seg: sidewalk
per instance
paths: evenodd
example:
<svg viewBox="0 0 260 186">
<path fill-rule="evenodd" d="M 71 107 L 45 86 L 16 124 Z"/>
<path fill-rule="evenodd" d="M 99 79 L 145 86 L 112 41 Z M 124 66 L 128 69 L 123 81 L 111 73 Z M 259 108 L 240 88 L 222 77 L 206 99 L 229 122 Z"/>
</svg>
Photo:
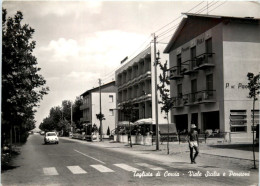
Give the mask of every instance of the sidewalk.
<svg viewBox="0 0 260 186">
<path fill-rule="evenodd" d="M 147 146 L 143 145 L 133 145 L 133 148 L 129 147 L 129 144 L 125 143 L 121 143 L 105 140 L 102 142 L 90 142 L 74 139 L 66 138 L 62 137 L 62 139 L 72 140 L 73 141 L 77 141 L 81 143 L 88 143 L 86 144 L 109 149 L 111 149 L 125 153 L 132 154 L 145 157 L 146 156 L 153 159 L 162 160 L 162 159 L 167 162 L 172 162 L 174 157 L 174 162 L 181 162 L 185 161 L 189 162 L 189 149 L 187 143 L 182 143 L 180 144 L 172 141 L 169 145 L 170 152 L 168 156 L 167 151 L 167 143 L 165 142 L 159 145 L 159 151 L 156 151 L 156 146 L 155 144 Z M 252 145 L 250 144 L 239 144 L 235 143 L 229 144 L 231 143 L 225 144 L 210 144 L 200 143 L 200 155 L 209 155 L 213 156 L 220 157 L 232 158 L 240 160 L 253 160 Z M 259 160 L 259 147 L 256 148 L 255 157 L 258 162 Z"/>
</svg>

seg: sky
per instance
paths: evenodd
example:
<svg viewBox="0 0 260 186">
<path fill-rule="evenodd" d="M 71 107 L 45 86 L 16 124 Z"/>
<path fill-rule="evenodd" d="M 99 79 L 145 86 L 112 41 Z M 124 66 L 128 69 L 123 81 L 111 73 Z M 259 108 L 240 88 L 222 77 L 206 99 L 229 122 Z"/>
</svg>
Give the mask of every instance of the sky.
<svg viewBox="0 0 260 186">
<path fill-rule="evenodd" d="M 9 1 L 2 2 L 3 8 L 6 8 L 9 16 L 13 15 L 18 11 L 22 11 L 24 18 L 23 23 L 29 24 L 35 31 L 33 38 L 36 42 L 36 46 L 34 54 L 38 61 L 38 65 L 41 69 L 40 73 L 44 76 L 50 89 L 49 94 L 45 96 L 42 100 L 35 116 L 36 126 L 39 126 L 43 119 L 49 115 L 49 110 L 55 106 L 60 106 L 63 100 L 74 100 L 87 90 L 98 86 L 98 79 L 101 78 L 103 83 L 107 83 L 114 80 L 114 73 L 116 69 L 120 67 L 120 62 L 128 55 L 129 59 L 142 50 L 151 42 L 151 34 L 154 33 L 159 36 L 158 41 L 167 43 L 173 34 L 175 29 L 185 12 L 215 15 L 246 17 L 255 17 L 260 18 L 260 2 L 238 1 L 149 1 Z"/>
</svg>

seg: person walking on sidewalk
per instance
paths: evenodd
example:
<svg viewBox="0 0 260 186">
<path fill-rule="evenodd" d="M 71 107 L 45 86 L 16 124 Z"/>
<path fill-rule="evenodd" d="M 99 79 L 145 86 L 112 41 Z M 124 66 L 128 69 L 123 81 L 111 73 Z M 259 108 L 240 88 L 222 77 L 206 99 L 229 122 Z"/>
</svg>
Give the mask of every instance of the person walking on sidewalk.
<svg viewBox="0 0 260 186">
<path fill-rule="evenodd" d="M 195 130 L 196 126 L 195 124 L 191 124 L 191 129 L 189 133 L 188 134 L 187 138 L 189 145 L 190 150 L 190 154 L 191 164 L 196 164 L 195 160 L 197 156 L 199 153 L 199 143 L 198 132 Z M 193 148 L 196 151 L 193 157 Z"/>
</svg>

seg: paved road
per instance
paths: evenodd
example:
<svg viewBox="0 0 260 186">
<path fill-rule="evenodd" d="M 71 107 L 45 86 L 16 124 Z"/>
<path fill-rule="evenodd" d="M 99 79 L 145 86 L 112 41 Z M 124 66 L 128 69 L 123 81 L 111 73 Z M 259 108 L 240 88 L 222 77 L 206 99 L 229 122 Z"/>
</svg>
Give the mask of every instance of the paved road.
<svg viewBox="0 0 260 186">
<path fill-rule="evenodd" d="M 59 145 L 43 145 L 43 136 L 36 134 L 30 136 L 26 144 L 22 146 L 21 153 L 14 161 L 15 168 L 2 173 L 2 185 L 63 185 L 114 185 L 251 185 L 254 183 L 258 183 L 257 176 L 252 176 L 252 172 L 249 177 L 245 176 L 240 177 L 234 176 L 223 176 L 222 173 L 229 170 L 216 167 L 206 167 L 191 166 L 188 162 L 165 164 L 155 161 L 144 159 L 131 154 L 121 153 L 110 148 L 104 148 L 96 147 L 87 143 L 83 144 L 76 141 L 71 141 L 60 139 Z M 221 173 L 220 177 L 216 176 L 212 177 L 204 177 L 207 170 L 211 172 L 215 170 L 219 173 Z M 196 173 L 201 172 L 202 176 L 190 176 L 189 171 Z M 160 172 L 160 176 L 155 175 Z M 249 171 L 243 171 L 245 174 Z"/>
</svg>

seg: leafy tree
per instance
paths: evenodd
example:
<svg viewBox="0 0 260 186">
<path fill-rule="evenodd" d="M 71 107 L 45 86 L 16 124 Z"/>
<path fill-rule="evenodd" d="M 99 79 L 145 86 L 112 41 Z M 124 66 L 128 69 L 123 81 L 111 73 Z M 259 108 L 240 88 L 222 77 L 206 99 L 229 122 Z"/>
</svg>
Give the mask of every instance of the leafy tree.
<svg viewBox="0 0 260 186">
<path fill-rule="evenodd" d="M 255 141 L 254 137 L 255 125 L 254 127 L 255 119 L 255 111 L 254 113 L 255 107 L 255 103 L 258 99 L 257 100 L 257 95 L 259 95 L 260 91 L 260 76 L 259 76 L 260 74 L 254 75 L 254 74 L 249 72 L 247 75 L 249 81 L 248 85 L 249 93 L 249 98 L 253 98 L 253 127 L 252 125 L 253 133 L 253 151 L 254 165 L 254 169 L 256 169 L 255 156 Z"/>
<path fill-rule="evenodd" d="M 136 114 L 136 110 L 134 109 L 134 105 L 132 103 L 128 102 L 129 103 L 125 103 L 123 104 L 121 109 L 120 109 L 121 111 L 128 120 L 129 122 L 129 133 L 130 147 L 132 147 L 131 132 L 131 127 L 130 122 L 134 122 L 136 119 L 136 117 L 134 117 L 138 114 Z"/>
<path fill-rule="evenodd" d="M 83 123 L 80 122 L 80 118 L 82 118 L 83 114 L 81 109 L 80 111 L 80 107 L 82 104 L 82 99 L 79 97 L 77 97 L 73 105 L 73 120 L 77 128 L 82 129 L 83 127 L 82 123 L 83 125 Z"/>
<path fill-rule="evenodd" d="M 173 107 L 174 103 L 171 97 L 170 96 L 170 90 L 166 87 L 170 85 L 170 83 L 169 78 L 167 74 L 167 60 L 163 65 L 159 60 L 158 62 L 159 66 L 162 72 L 163 73 L 159 75 L 159 78 L 160 84 L 158 85 L 157 86 L 160 93 L 161 100 L 160 100 L 157 102 L 163 105 L 161 108 L 161 112 L 165 112 L 168 124 L 168 131 L 167 150 L 167 154 L 169 154 L 169 116 L 168 116 L 170 111 Z M 159 51 L 158 54 L 158 59 L 159 57 Z"/>
<path fill-rule="evenodd" d="M 41 70 L 37 66 L 37 60 L 35 56 L 33 56 L 33 51 L 36 45 L 36 41 L 32 41 L 34 30 L 27 24 L 22 25 L 23 15 L 19 10 L 13 17 L 7 17 L 7 13 L 6 9 L 2 9 L 2 124 L 6 125 L 2 128 L 6 134 L 10 129 L 12 137 L 12 129 L 14 125 L 18 126 L 21 130 L 19 131 L 25 131 L 20 128 L 31 130 L 34 125 L 34 115 L 36 111 L 34 108 L 39 105 L 40 100 L 46 95 L 50 88 L 44 86 L 46 82 L 42 75 L 37 73 Z"/>
<path fill-rule="evenodd" d="M 105 120 L 105 118 L 104 114 L 100 113 L 98 114 L 96 114 L 97 119 L 100 121 L 99 131 L 100 135 L 100 139 L 102 142 L 102 136 L 103 132 L 102 125 L 102 120 Z"/>
</svg>

